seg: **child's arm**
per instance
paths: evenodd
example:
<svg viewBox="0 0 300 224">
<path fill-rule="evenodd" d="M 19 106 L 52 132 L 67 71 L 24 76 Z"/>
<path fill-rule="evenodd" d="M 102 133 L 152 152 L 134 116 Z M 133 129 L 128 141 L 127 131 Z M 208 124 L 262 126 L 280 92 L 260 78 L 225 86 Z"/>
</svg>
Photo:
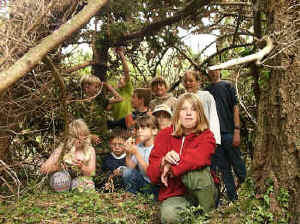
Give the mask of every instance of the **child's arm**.
<svg viewBox="0 0 300 224">
<path fill-rule="evenodd" d="M 104 84 L 111 93 L 112 91 L 113 96 L 110 100 L 109 98 L 108 107 L 107 105 L 106 110 L 110 110 L 111 109 L 111 105 L 123 101 L 123 99 L 120 95 L 112 86 L 107 83 L 104 83 Z"/>
<path fill-rule="evenodd" d="M 149 164 L 144 160 L 144 159 L 138 150 L 136 150 L 134 155 L 135 155 L 136 158 L 138 163 L 142 168 L 145 174 L 146 172 Z"/>
<path fill-rule="evenodd" d="M 60 169 L 61 168 L 58 162 L 60 154 L 61 154 L 63 148 L 63 144 L 62 144 L 58 147 L 57 147 L 47 160 L 43 163 L 40 169 L 41 173 L 46 174 L 48 174 L 56 171 Z"/>
<path fill-rule="evenodd" d="M 126 143 L 125 147 L 126 155 L 126 166 L 133 169 L 135 168 L 137 164 L 136 162 L 132 160 L 132 156 L 135 155 L 135 151 L 137 151 L 137 149 L 136 145 L 134 145 L 130 143 Z"/>
<path fill-rule="evenodd" d="M 129 73 L 129 69 L 126 59 L 124 55 L 124 51 L 123 48 L 118 48 L 117 47 L 116 52 L 120 57 L 122 61 L 123 71 L 124 76 L 125 80 L 125 82 L 128 82 L 130 78 Z"/>
<path fill-rule="evenodd" d="M 87 165 L 85 165 L 82 161 L 78 161 L 80 160 L 75 161 L 75 165 L 80 168 L 81 171 L 84 176 L 91 176 L 95 175 L 96 167 L 96 154 L 94 148 L 91 147 L 91 157 Z"/>
</svg>

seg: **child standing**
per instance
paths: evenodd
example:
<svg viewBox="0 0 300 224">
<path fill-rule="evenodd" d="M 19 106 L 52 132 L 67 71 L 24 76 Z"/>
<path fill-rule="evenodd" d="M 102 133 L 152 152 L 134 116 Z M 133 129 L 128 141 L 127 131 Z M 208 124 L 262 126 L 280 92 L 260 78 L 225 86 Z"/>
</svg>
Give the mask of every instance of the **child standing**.
<svg viewBox="0 0 300 224">
<path fill-rule="evenodd" d="M 122 98 L 116 90 L 106 82 L 102 82 L 97 76 L 91 75 L 85 75 L 80 80 L 82 88 L 86 97 L 83 107 L 84 112 L 79 116 L 85 118 L 83 119 L 87 122 L 90 129 L 93 134 L 91 139 L 93 144 L 99 144 L 100 142 L 98 135 L 106 131 L 106 123 L 104 117 L 105 117 L 104 110 L 108 110 L 110 105 L 120 102 L 123 100 Z M 103 93 L 103 86 L 112 93 L 113 97 L 109 98 Z"/>
<path fill-rule="evenodd" d="M 156 106 L 155 107 L 152 113 L 156 118 L 158 122 L 159 131 L 165 128 L 170 126 L 172 123 L 172 117 L 173 115 L 171 110 L 170 107 L 165 104 L 161 104 Z"/>
<path fill-rule="evenodd" d="M 135 127 L 137 136 L 139 138 L 140 142 L 137 146 L 129 142 L 127 143 L 125 148 L 126 152 L 126 164 L 127 168 L 123 172 L 123 179 L 125 184 L 128 191 L 135 194 L 139 192 L 142 193 L 147 193 L 151 194 L 158 195 L 158 188 L 150 183 L 150 178 L 146 175 L 146 171 L 149 163 L 149 157 L 152 149 L 154 145 L 154 138 L 157 132 L 158 125 L 156 119 L 151 115 L 146 115 L 139 118 L 136 121 Z"/>
<path fill-rule="evenodd" d="M 151 82 L 151 91 L 154 97 L 154 99 L 152 99 L 149 105 L 150 109 L 153 110 L 155 106 L 162 104 L 164 104 L 168 105 L 171 109 L 173 112 L 175 107 L 177 99 L 171 94 L 173 93 L 168 93 L 168 86 L 165 80 L 161 77 L 155 77 Z"/>
</svg>

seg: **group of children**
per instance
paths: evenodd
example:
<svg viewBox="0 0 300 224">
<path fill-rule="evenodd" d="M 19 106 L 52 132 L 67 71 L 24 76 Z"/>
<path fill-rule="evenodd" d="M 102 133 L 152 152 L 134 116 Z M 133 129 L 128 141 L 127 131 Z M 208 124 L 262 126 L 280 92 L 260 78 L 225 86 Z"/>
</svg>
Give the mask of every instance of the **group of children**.
<svg viewBox="0 0 300 224">
<path fill-rule="evenodd" d="M 164 201 L 161 208 L 161 214 L 162 222 L 173 223 L 172 219 L 179 220 L 177 205 L 185 207 L 191 203 L 183 196 L 189 188 L 206 212 L 214 207 L 216 199 L 216 191 L 209 167 L 217 145 L 222 145 L 220 128 L 219 116 L 214 98 L 208 91 L 199 90 L 200 84 L 199 80 L 200 74 L 195 71 L 188 71 L 184 73 L 183 84 L 187 92 L 177 99 L 168 91 L 168 85 L 162 77 L 156 77 L 151 81 L 150 88 L 139 88 L 133 89 L 123 51 L 119 49 L 117 53 L 121 58 L 124 70 L 124 75 L 120 80 L 116 90 L 109 84 L 100 80 L 97 76 L 91 75 L 84 76 L 81 80 L 81 84 L 88 101 L 94 103 L 88 109 L 93 119 L 103 110 L 112 110 L 112 119 L 103 124 L 103 117 L 99 117 L 101 127 L 94 121 L 85 123 L 82 119 L 74 120 L 69 126 L 69 132 L 68 139 L 61 144 L 41 167 L 41 173 L 52 173 L 59 170 L 52 177 L 52 186 L 58 191 L 72 189 L 90 190 L 94 188 L 91 178 L 96 172 L 96 153 L 93 146 L 101 142 L 96 130 L 103 130 L 103 125 L 110 129 L 108 143 L 111 150 L 101 161 L 100 173 L 105 174 L 107 178 L 104 187 L 107 191 L 111 186 L 109 182 L 113 182 L 114 186 L 135 194 L 139 193 L 153 194 L 157 198 Z M 104 93 L 103 88 L 112 93 L 112 97 L 108 99 Z M 67 152 L 64 157 L 60 158 L 63 150 Z M 235 124 L 234 131 L 238 128 Z M 197 186 L 192 186 L 197 182 Z"/>
</svg>

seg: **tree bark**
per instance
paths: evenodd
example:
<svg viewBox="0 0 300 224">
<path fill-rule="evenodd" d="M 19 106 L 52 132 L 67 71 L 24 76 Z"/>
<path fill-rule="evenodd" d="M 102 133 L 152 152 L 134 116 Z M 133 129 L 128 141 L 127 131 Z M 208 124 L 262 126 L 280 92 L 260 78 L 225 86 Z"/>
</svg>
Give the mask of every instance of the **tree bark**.
<svg viewBox="0 0 300 224">
<path fill-rule="evenodd" d="M 287 27 L 286 21 L 290 19 L 290 26 L 294 26 L 293 22 L 296 20 L 288 9 L 293 4 L 291 0 L 289 4 L 284 1 L 269 0 L 265 1 L 267 7 L 268 29 L 268 33 L 277 33 L 282 32 L 282 36 L 278 40 L 277 50 L 278 54 L 267 62 L 271 67 L 269 76 L 264 79 L 261 78 L 262 83 L 258 114 L 258 125 L 256 143 L 253 162 L 253 174 L 256 181 L 257 190 L 261 193 L 266 192 L 266 188 L 265 181 L 269 178 L 273 179 L 275 195 L 282 188 L 286 189 L 290 192 L 289 209 L 291 213 L 291 219 L 289 223 L 300 223 L 300 153 L 299 142 L 300 134 L 300 120 L 299 116 L 300 112 L 300 94 L 299 90 L 300 76 L 300 58 L 299 56 L 300 44 L 299 40 L 289 47 L 279 46 L 283 43 L 295 41 L 300 39 L 299 30 L 295 27 L 294 33 L 290 31 L 284 34 L 284 31 Z M 282 15 L 287 12 L 285 16 Z"/>
<path fill-rule="evenodd" d="M 75 16 L 66 23 L 61 26 L 60 28 L 44 39 L 35 47 L 31 49 L 21 58 L 12 66 L 6 70 L 0 73 L 0 94 L 10 86 L 29 72 L 34 66 L 38 64 L 47 53 L 54 48 L 67 39 L 74 32 L 78 30 L 85 24 L 89 22 L 90 18 L 96 14 L 99 10 L 108 0 L 89 0 L 87 5 Z"/>
</svg>

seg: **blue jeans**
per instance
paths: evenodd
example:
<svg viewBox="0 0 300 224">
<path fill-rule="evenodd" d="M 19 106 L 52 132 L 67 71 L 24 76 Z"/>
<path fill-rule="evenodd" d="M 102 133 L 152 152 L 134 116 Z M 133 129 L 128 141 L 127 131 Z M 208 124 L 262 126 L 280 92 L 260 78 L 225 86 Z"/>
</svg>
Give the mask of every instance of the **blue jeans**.
<svg viewBox="0 0 300 224">
<path fill-rule="evenodd" d="M 232 201 L 237 200 L 238 197 L 236 192 L 236 188 L 232 171 L 232 167 L 238 179 L 239 183 L 245 182 L 246 174 L 246 167 L 244 162 L 241 157 L 241 153 L 239 147 L 235 147 L 232 145 L 233 139 L 233 134 L 229 133 L 221 133 L 221 145 L 217 146 L 215 154 L 212 157 L 211 161 L 212 165 L 211 164 L 211 169 L 215 171 L 218 169 L 222 172 L 222 178 L 226 189 L 228 198 Z"/>
<path fill-rule="evenodd" d="M 159 187 L 147 182 L 144 178 L 142 174 L 136 169 L 132 169 L 127 167 L 123 172 L 123 176 L 122 177 L 125 184 L 126 188 L 127 191 L 133 193 L 133 194 L 137 194 L 138 192 L 146 194 L 154 194 L 154 196 L 157 200 L 158 197 Z"/>
</svg>

